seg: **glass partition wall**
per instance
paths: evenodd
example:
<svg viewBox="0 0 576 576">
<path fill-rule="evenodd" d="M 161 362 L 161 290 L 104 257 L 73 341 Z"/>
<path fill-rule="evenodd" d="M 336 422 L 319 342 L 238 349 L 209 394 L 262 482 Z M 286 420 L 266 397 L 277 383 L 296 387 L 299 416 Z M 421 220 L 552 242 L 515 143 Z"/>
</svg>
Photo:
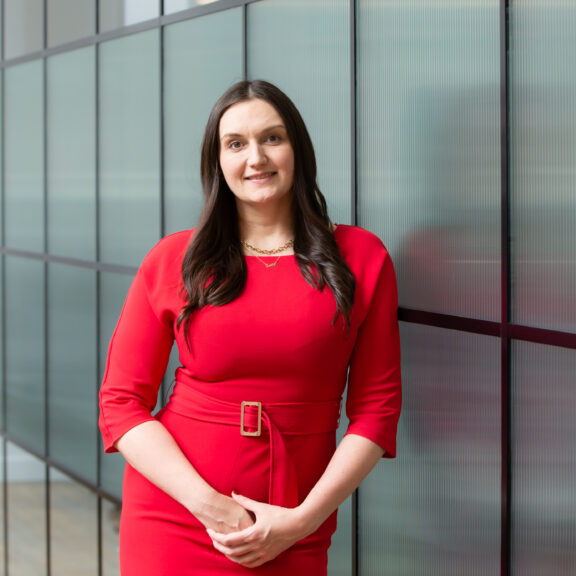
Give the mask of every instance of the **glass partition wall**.
<svg viewBox="0 0 576 576">
<path fill-rule="evenodd" d="M 572 449 L 576 403 L 576 220 L 575 171 L 576 3 L 556 0 L 442 0 L 435 2 L 380 0 L 121 0 L 1 0 L 0 153 L 0 367 L 0 461 L 0 575 L 117 575 L 123 461 L 119 455 L 103 455 L 97 428 L 97 398 L 109 341 L 132 278 L 142 257 L 162 236 L 194 226 L 200 211 L 199 152 L 203 128 L 213 102 L 226 87 L 243 78 L 266 78 L 286 91 L 302 112 L 317 150 L 320 183 L 335 222 L 361 225 L 379 236 L 393 255 L 399 283 L 404 395 L 397 460 L 380 462 L 358 492 L 342 505 L 329 561 L 329 576 L 386 575 L 572 575 L 576 564 L 576 463 Z"/>
</svg>

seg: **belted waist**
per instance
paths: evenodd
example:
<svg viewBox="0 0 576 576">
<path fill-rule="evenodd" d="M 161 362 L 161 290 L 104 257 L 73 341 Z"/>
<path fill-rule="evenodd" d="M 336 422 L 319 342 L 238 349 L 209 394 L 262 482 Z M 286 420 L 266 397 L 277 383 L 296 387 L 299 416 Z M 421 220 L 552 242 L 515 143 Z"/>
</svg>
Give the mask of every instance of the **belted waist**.
<svg viewBox="0 0 576 576">
<path fill-rule="evenodd" d="M 294 466 L 285 444 L 283 436 L 292 435 L 305 435 L 332 432 L 338 428 L 340 413 L 340 401 L 277 403 L 260 402 L 256 399 L 248 398 L 242 402 L 230 402 L 201 393 L 186 383 L 175 387 L 174 396 L 167 405 L 166 409 L 189 418 L 221 425 L 233 426 L 238 429 L 238 434 L 249 438 L 269 435 L 270 464 L 269 503 L 286 507 L 294 507 L 298 505 L 298 482 Z"/>
</svg>

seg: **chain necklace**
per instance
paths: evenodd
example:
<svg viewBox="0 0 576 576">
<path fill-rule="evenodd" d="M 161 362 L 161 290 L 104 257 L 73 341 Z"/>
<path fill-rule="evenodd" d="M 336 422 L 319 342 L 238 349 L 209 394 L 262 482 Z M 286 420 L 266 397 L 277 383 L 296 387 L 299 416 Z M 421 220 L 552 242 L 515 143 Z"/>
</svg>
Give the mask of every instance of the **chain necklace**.
<svg viewBox="0 0 576 576">
<path fill-rule="evenodd" d="M 241 239 L 240 241 L 243 247 L 253 251 L 254 252 L 261 255 L 270 256 L 278 254 L 288 249 L 288 248 L 292 248 L 294 244 L 294 240 L 289 240 L 279 247 L 270 250 L 262 249 L 256 247 Z"/>
<path fill-rule="evenodd" d="M 258 256 L 256 254 L 255 258 L 257 259 L 267 268 L 275 267 L 278 263 L 281 257 L 282 256 L 278 256 L 275 261 L 271 262 L 267 262 Z"/>
</svg>

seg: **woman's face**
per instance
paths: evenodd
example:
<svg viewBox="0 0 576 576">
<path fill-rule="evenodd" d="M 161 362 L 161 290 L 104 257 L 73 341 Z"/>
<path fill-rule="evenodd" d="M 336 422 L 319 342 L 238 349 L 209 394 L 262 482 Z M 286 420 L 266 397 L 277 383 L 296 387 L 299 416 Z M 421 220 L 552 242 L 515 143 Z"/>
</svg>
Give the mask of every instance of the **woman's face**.
<svg viewBox="0 0 576 576">
<path fill-rule="evenodd" d="M 261 99 L 253 99 L 238 103 L 230 107 L 221 117 L 219 127 L 220 151 L 219 157 L 221 168 L 228 186 L 235 196 L 238 207 L 244 206 L 259 207 L 284 204 L 289 205 L 294 173 L 294 153 L 282 118 L 273 106 Z"/>
</svg>

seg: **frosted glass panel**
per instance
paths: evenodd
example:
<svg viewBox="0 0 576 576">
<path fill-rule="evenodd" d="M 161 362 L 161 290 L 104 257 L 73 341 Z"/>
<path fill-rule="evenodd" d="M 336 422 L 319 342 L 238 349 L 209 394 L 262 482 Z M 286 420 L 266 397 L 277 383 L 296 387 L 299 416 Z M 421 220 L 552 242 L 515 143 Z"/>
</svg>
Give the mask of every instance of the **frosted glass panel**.
<svg viewBox="0 0 576 576">
<path fill-rule="evenodd" d="M 33 251 L 44 251 L 44 208 L 43 204 L 44 188 L 43 173 L 44 169 L 43 122 L 43 77 L 42 62 L 36 61 L 5 69 L 5 242 L 10 247 Z"/>
<path fill-rule="evenodd" d="M 349 223 L 351 218 L 350 116 L 349 17 L 349 0 L 334 0 L 329 3 L 319 0 L 310 0 L 305 3 L 288 0 L 269 0 L 248 5 L 248 74 L 251 79 L 260 78 L 270 81 L 286 92 L 299 109 L 306 123 L 315 147 L 320 187 L 328 201 L 331 218 L 338 223 Z"/>
<path fill-rule="evenodd" d="M 8 59 L 24 55 L 33 52 L 42 50 L 44 46 L 43 33 L 43 10 L 44 0 L 4 0 L 4 39 L 5 43 L 4 48 L 4 57 Z"/>
<path fill-rule="evenodd" d="M 234 82 L 242 79 L 242 9 L 233 9 L 166 27 L 164 40 L 165 52 L 164 84 L 165 120 L 165 233 L 194 227 L 202 207 L 203 201 L 200 179 L 200 152 L 202 136 L 210 110 L 220 95 Z M 219 38 L 218 42 L 214 42 L 215 37 Z"/>
<path fill-rule="evenodd" d="M 392 253 L 398 272 L 400 305 L 458 315 L 498 319 L 500 307 L 500 203 L 499 6 L 497 2 L 458 2 L 443 0 L 433 2 L 384 0 L 378 2 L 358 0 L 358 210 L 360 223 L 379 235 Z"/>
<path fill-rule="evenodd" d="M 512 452 L 513 458 L 513 572 L 525 576 L 540 576 L 547 573 L 556 576 L 573 576 L 576 564 L 576 453 L 573 446 L 576 435 L 576 390 L 574 379 L 576 372 L 576 350 L 560 349 L 528 343 L 518 342 L 513 347 L 513 437 L 515 441 Z"/>
<path fill-rule="evenodd" d="M 148 20 L 159 16 L 159 10 L 160 4 L 159 0 L 99 0 L 100 32 L 105 32 L 114 29 Z"/>
<path fill-rule="evenodd" d="M 576 331 L 576 197 L 574 186 L 576 179 L 576 116 L 574 105 L 576 98 L 576 36 L 576 4 L 572 2 L 537 0 L 535 1 L 512 1 L 510 66 L 511 74 L 511 148 L 513 283 L 513 320 L 519 323 L 570 331 Z"/>
<path fill-rule="evenodd" d="M 96 17 L 96 0 L 48 0 L 48 46 L 50 47 L 90 36 L 95 33 Z"/>
<path fill-rule="evenodd" d="M 51 573 L 55 575 L 98 576 L 98 516 L 97 497 L 85 488 L 75 483 L 69 478 L 51 470 L 50 479 L 50 535 L 51 557 Z"/>
<path fill-rule="evenodd" d="M 132 276 L 102 273 L 100 279 L 100 358 L 101 362 L 99 380 L 101 381 L 104 373 L 109 343 L 115 328 L 132 281 Z M 101 487 L 114 497 L 121 498 L 122 490 L 122 480 L 125 462 L 121 454 L 105 454 L 100 446 L 101 455 L 100 482 Z"/>
<path fill-rule="evenodd" d="M 160 237 L 160 197 L 159 70 L 159 34 L 157 29 L 147 32 L 104 43 L 101 47 L 101 73 L 100 96 L 101 100 L 100 165 L 101 172 L 100 189 L 100 256 L 103 261 L 129 265 L 138 265 L 146 253 Z"/>
<path fill-rule="evenodd" d="M 94 260 L 96 256 L 96 201 L 95 197 L 96 165 L 96 109 L 95 78 L 95 49 L 91 47 L 52 57 L 48 61 L 48 148 L 47 152 L 48 200 L 48 246 L 50 253 L 89 260 Z"/>
<path fill-rule="evenodd" d="M 49 419 L 49 445 L 51 458 L 90 482 L 97 483 L 96 469 L 97 451 L 98 446 L 96 405 L 98 384 L 97 378 L 96 307 L 96 280 L 95 271 L 58 264 L 50 264 L 48 278 L 48 307 L 49 395 L 48 399 Z"/>
<path fill-rule="evenodd" d="M 6 456 L 7 462 L 7 536 L 9 549 L 8 558 L 8 575 L 41 575 L 46 574 L 46 494 L 45 486 L 46 470 L 44 463 L 15 445 L 8 443 Z"/>
<path fill-rule="evenodd" d="M 5 320 L 6 324 L 6 404 L 7 431 L 15 439 L 39 453 L 44 453 L 44 413 L 45 395 L 44 391 L 45 371 L 44 336 L 44 264 L 38 261 L 5 256 L 6 292 Z"/>
<path fill-rule="evenodd" d="M 500 433 L 501 429 L 499 339 L 404 323 L 401 328 L 403 359 L 404 400 L 398 440 L 399 451 L 397 460 L 382 460 L 361 487 L 359 497 L 360 573 L 365 576 L 379 576 L 386 574 L 397 576 L 464 574 L 468 576 L 500 576 Z"/>
</svg>

